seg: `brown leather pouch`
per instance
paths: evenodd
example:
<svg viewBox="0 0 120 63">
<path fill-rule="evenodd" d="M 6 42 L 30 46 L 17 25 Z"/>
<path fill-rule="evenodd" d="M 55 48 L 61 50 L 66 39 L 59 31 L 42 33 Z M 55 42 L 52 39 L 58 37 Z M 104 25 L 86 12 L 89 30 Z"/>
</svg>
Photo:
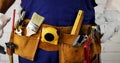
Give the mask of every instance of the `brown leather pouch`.
<svg viewBox="0 0 120 63">
<path fill-rule="evenodd" d="M 61 38 L 59 48 L 59 53 L 60 59 L 59 57 L 60 63 L 84 63 L 85 58 L 84 54 L 85 56 L 84 43 L 82 45 L 78 46 L 73 46 L 73 43 L 78 35 L 72 35 L 69 33 L 65 33 L 69 31 L 64 31 L 63 34 L 61 34 L 62 37 Z M 100 37 L 96 36 L 98 37 L 92 38 L 94 39 L 92 43 L 91 41 L 91 45 L 89 47 L 91 53 L 90 54 L 90 59 L 91 63 L 98 63 L 96 62 L 100 60 L 96 58 L 94 59 L 93 59 L 95 56 L 100 55 L 101 51 L 100 39 L 99 41 Z M 89 25 L 84 25 L 81 30 L 81 33 L 79 34 L 87 34 L 88 32 L 88 28 L 91 26 Z"/>
<path fill-rule="evenodd" d="M 77 36 L 76 35 L 64 34 L 63 35 L 62 42 L 60 44 L 59 49 L 60 63 L 82 63 L 84 59 L 84 46 L 83 45 L 79 46 L 72 46 L 72 44 Z"/>
<path fill-rule="evenodd" d="M 60 63 L 83 63 L 84 60 L 84 44 L 81 45 L 79 46 L 73 46 L 73 43 L 77 37 L 78 35 L 72 35 L 70 34 L 72 32 L 68 31 L 67 30 L 63 32 L 63 34 L 61 36 L 63 37 L 61 38 L 60 46 L 59 46 L 59 53 L 61 54 L 59 56 L 60 56 Z M 85 32 L 83 33 L 84 34 L 84 33 L 87 33 L 87 30 L 90 25 L 84 26 L 81 28 L 81 32 Z M 83 28 L 83 27 L 85 27 Z M 84 30 L 84 31 L 83 31 Z M 68 32 L 69 32 L 69 33 Z M 82 33 L 81 34 L 82 34 Z"/>
<path fill-rule="evenodd" d="M 19 35 L 14 32 L 15 33 L 11 33 L 10 42 L 12 42 L 16 45 L 14 53 L 20 56 L 29 60 L 34 60 L 34 58 L 36 51 L 37 50 L 40 38 L 40 32 L 41 34 L 40 29 L 37 33 L 29 37 L 24 35 L 22 36 Z M 23 31 L 23 33 L 26 33 L 26 31 Z"/>
</svg>

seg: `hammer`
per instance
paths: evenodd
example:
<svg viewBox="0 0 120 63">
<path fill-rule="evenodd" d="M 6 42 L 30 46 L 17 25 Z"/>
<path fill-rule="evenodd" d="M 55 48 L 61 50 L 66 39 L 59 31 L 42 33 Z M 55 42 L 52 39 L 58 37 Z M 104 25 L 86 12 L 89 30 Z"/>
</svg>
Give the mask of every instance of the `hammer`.
<svg viewBox="0 0 120 63">
<path fill-rule="evenodd" d="M 5 43 L 7 47 L 7 52 L 9 56 L 10 63 L 13 63 L 13 54 L 15 46 L 12 42 L 7 42 L 9 43 Z"/>
</svg>

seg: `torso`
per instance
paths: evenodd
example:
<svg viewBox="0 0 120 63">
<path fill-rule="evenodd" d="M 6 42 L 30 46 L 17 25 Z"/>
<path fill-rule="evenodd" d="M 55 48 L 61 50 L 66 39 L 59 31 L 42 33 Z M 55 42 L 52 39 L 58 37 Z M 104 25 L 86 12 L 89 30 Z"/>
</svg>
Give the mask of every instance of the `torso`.
<svg viewBox="0 0 120 63">
<path fill-rule="evenodd" d="M 26 16 L 27 18 L 31 18 L 31 17 L 34 11 L 35 12 L 36 12 L 44 17 L 45 17 L 45 21 L 44 23 L 57 26 L 72 26 L 74 23 L 78 10 L 84 10 L 84 18 L 85 16 L 83 23 L 84 24 L 94 24 L 94 19 L 93 21 L 94 17 L 94 9 L 90 1 L 91 0 L 23 0 L 22 4 L 20 5 L 27 11 Z M 90 21 L 93 20 L 92 22 Z"/>
</svg>

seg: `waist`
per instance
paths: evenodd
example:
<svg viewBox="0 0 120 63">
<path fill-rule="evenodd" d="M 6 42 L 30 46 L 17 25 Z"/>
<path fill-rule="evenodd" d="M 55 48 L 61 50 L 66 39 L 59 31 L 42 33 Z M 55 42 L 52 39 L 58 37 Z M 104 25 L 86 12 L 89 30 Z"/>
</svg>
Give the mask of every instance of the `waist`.
<svg viewBox="0 0 120 63">
<path fill-rule="evenodd" d="M 66 36 L 64 34 L 70 34 L 72 29 L 72 26 L 61 27 L 59 26 L 55 26 L 44 24 L 42 24 L 41 28 L 48 27 L 53 27 L 57 29 L 59 37 L 58 41 L 58 45 L 51 44 L 46 42 L 41 42 L 40 40 L 39 47 L 40 48 L 44 50 L 51 51 L 57 51 L 59 48 L 59 44 L 63 41 L 64 42 L 64 40 L 67 40 L 62 37 Z M 91 26 L 89 25 L 83 25 L 81 29 L 82 30 L 80 34 L 87 34 L 88 28 Z M 67 41 L 64 43 L 70 44 L 71 44 L 73 43 L 67 39 L 69 41 Z M 68 36 L 69 36 L 70 35 L 68 35 Z"/>
<path fill-rule="evenodd" d="M 57 32 L 59 36 L 58 42 L 61 42 L 61 39 L 60 38 L 62 37 L 62 33 L 64 33 L 69 34 L 72 28 L 72 26 L 64 26 L 66 27 L 62 26 L 55 26 L 44 24 L 42 24 L 41 28 L 49 27 L 53 27 L 57 29 Z M 59 45 L 56 45 L 45 42 L 41 42 L 40 40 L 39 47 L 40 48 L 44 50 L 51 51 L 57 51 L 59 47 Z"/>
</svg>

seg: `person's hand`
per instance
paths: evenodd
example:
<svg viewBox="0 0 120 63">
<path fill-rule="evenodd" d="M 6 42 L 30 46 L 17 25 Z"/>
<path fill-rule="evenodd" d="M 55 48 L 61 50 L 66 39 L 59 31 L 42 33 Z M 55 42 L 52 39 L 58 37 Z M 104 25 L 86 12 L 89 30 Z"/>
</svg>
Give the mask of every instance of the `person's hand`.
<svg viewBox="0 0 120 63">
<path fill-rule="evenodd" d="M 5 26 L 10 20 L 10 18 L 3 14 L 1 14 L 0 19 L 0 39 L 2 37 L 3 33 L 3 29 Z"/>
</svg>

